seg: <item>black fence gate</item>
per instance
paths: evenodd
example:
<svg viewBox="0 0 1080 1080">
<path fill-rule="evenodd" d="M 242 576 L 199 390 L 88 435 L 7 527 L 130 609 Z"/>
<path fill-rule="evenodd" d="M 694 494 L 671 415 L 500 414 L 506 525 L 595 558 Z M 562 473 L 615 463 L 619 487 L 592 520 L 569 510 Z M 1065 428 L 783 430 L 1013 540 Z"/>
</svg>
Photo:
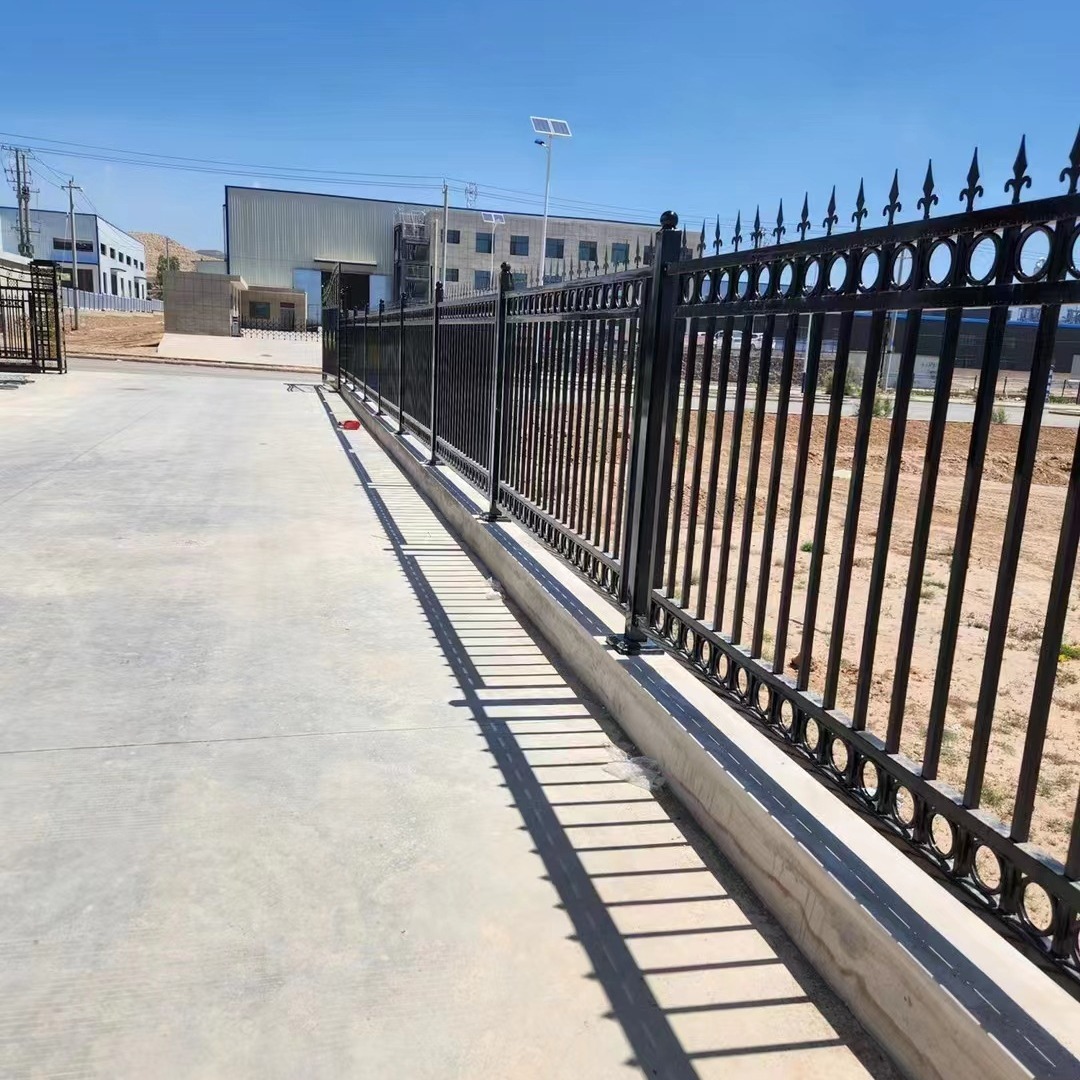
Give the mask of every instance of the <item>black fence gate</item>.
<svg viewBox="0 0 1080 1080">
<path fill-rule="evenodd" d="M 43 261 L 35 261 L 27 266 L 0 263 L 0 371 L 66 372 L 66 360 L 64 352 L 62 315 L 59 300 L 59 281 L 55 264 Z"/>
<path fill-rule="evenodd" d="M 339 378 L 340 363 L 339 352 L 339 319 L 341 311 L 341 287 L 340 264 L 325 277 L 322 292 L 322 378 L 337 382 Z"/>
<path fill-rule="evenodd" d="M 793 225 L 780 209 L 768 234 L 757 213 L 747 239 L 738 216 L 725 252 L 718 218 L 709 255 L 704 226 L 692 259 L 673 213 L 663 215 L 652 266 L 517 291 L 505 263 L 497 291 L 411 309 L 383 309 L 343 321 L 341 382 L 481 490 L 489 518 L 509 511 L 625 609 L 625 631 L 611 642 L 623 653 L 660 646 L 673 652 L 842 795 L 1074 978 L 1080 976 L 1080 603 L 1075 573 L 1080 531 L 1080 429 L 1044 424 L 1063 306 L 1080 302 L 1080 133 L 1059 178 L 1066 192 L 1023 204 L 1020 194 L 1031 184 L 1023 142 L 1002 205 L 979 207 L 984 190 L 975 156 L 955 213 L 932 214 L 960 185 L 939 196 L 930 167 L 906 222 L 895 176 L 879 227 L 863 228 L 870 213 L 862 184 L 843 233 L 834 190 L 823 219 L 811 220 L 808 197 Z M 1008 349 L 1023 359 L 1029 389 L 1011 416 L 997 403 L 997 382 Z M 1012 311 L 1035 312 L 1022 336 Z"/>
</svg>

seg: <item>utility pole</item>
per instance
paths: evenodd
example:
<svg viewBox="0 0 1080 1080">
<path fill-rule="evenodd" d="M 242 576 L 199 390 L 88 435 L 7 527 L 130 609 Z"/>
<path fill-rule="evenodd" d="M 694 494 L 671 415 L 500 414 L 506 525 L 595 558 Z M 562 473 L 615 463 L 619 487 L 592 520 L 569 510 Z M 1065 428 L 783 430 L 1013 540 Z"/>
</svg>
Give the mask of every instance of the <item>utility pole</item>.
<svg viewBox="0 0 1080 1080">
<path fill-rule="evenodd" d="M 33 248 L 30 224 L 30 172 L 25 150 L 14 147 L 15 165 L 15 184 L 18 207 L 19 255 L 28 258 L 33 258 Z"/>
<path fill-rule="evenodd" d="M 71 240 L 72 268 L 72 287 L 73 309 L 72 330 L 79 330 L 78 274 L 77 267 L 77 243 L 74 204 L 74 190 L 83 190 L 74 183 L 74 179 L 72 177 L 65 186 L 69 193 L 69 216 Z"/>
<path fill-rule="evenodd" d="M 448 185 L 444 179 L 443 188 L 443 212 L 442 235 L 440 274 L 438 280 L 445 281 L 447 260 L 447 241 L 448 219 Z"/>
</svg>

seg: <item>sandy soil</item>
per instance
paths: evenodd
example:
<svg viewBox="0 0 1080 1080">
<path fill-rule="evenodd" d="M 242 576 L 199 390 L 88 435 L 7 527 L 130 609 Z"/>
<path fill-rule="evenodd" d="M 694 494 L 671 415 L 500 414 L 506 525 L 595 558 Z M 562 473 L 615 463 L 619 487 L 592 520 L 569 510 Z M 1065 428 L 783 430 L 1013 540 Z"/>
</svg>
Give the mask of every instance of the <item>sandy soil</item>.
<svg viewBox="0 0 1080 1080">
<path fill-rule="evenodd" d="M 81 312 L 79 331 L 71 330 L 71 311 L 65 313 L 65 345 L 67 353 L 71 356 L 101 354 L 123 356 L 154 356 L 163 332 L 163 313 L 139 313 Z"/>
<path fill-rule="evenodd" d="M 1011 816 L 1035 674 L 1076 431 L 1047 427 L 1041 436 L 1009 624 L 981 805 L 1007 822 Z M 1019 427 L 994 424 L 985 467 L 952 679 L 940 779 L 963 788 L 1011 487 Z M 908 685 L 901 750 L 918 762 L 922 758 L 959 506 L 966 467 L 971 425 L 949 424 L 942 453 L 926 565 L 919 591 L 919 616 Z M 927 423 L 908 422 L 890 546 L 867 720 L 868 730 L 885 737 L 913 529 L 921 490 Z M 1061 659 L 1035 808 L 1032 841 L 1063 860 L 1076 799 L 1080 740 L 1080 660 Z M 837 707 L 851 715 L 853 707 L 891 420 L 874 420 L 859 515 L 851 591 L 843 641 Z M 856 419 L 842 420 L 830 506 L 809 689 L 821 693 L 831 638 L 840 553 L 847 510 Z M 805 498 L 799 522 L 793 598 L 783 667 L 793 674 L 803 649 L 803 622 L 824 448 L 825 417 L 814 417 Z M 776 630 L 799 420 L 792 418 L 787 429 L 775 542 L 770 562 L 763 654 L 771 659 Z M 749 642 L 761 569 L 762 532 L 776 423 L 766 416 L 751 532 L 749 572 L 741 641 Z M 719 622 L 724 633 L 732 632 L 732 597 L 746 511 L 746 475 L 752 446 L 748 415 L 740 457 L 726 601 Z M 716 530 L 705 591 L 707 619 L 713 616 L 731 420 L 728 413 L 722 447 Z M 689 607 L 700 596 L 704 498 L 695 525 L 696 542 Z M 1064 643 L 1080 644 L 1080 594 L 1074 581 Z M 682 554 L 689 529 L 690 465 L 683 479 Z M 692 410 L 689 445 L 692 454 L 697 413 Z M 712 444 L 711 429 L 705 438 L 706 467 Z M 676 582 L 682 582 L 682 561 L 676 563 Z"/>
</svg>

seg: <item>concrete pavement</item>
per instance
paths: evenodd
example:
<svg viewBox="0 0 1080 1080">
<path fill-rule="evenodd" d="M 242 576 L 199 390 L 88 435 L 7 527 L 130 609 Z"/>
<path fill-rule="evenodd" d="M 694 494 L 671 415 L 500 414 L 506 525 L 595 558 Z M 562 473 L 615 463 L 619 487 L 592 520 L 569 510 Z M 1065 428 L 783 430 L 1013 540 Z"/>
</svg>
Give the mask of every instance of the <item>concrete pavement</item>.
<svg viewBox="0 0 1080 1080">
<path fill-rule="evenodd" d="M 0 1077 L 160 1078 L 892 1076 L 890 1066 L 672 802 L 616 777 L 617 749 L 607 717 L 573 687 L 392 464 L 359 432 L 341 441 L 312 386 L 287 391 L 285 379 L 122 368 L 42 378 L 0 397 L 0 920 Z"/>
</svg>

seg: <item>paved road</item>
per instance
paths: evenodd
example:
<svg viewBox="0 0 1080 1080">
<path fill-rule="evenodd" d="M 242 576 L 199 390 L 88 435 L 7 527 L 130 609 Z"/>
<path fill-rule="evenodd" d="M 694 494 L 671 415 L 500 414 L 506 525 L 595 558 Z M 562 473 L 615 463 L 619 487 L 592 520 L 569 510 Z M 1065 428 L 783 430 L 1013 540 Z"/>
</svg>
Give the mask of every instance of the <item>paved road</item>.
<svg viewBox="0 0 1080 1080">
<path fill-rule="evenodd" d="M 408 484 L 364 435 L 343 448 L 315 391 L 287 392 L 282 378 L 120 367 L 42 379 L 0 394 L 0 976 L 0 1076 L 261 1080 L 323 1078 L 892 1077 L 890 1067 L 670 801 L 615 777 L 608 721 L 558 670 Z"/>
</svg>

